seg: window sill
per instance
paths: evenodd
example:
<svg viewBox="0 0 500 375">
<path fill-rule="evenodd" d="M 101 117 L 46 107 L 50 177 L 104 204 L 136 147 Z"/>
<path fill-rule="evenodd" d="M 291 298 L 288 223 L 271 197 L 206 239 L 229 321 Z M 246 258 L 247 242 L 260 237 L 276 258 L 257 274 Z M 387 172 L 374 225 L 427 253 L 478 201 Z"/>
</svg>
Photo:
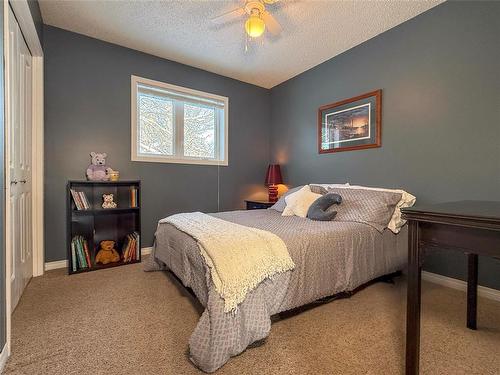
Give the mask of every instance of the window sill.
<svg viewBox="0 0 500 375">
<path fill-rule="evenodd" d="M 216 160 L 198 159 L 192 159 L 170 158 L 166 158 L 151 156 L 152 157 L 144 156 L 134 156 L 130 159 L 135 162 L 147 162 L 180 164 L 199 165 L 228 166 L 228 160 L 220 161 Z"/>
</svg>

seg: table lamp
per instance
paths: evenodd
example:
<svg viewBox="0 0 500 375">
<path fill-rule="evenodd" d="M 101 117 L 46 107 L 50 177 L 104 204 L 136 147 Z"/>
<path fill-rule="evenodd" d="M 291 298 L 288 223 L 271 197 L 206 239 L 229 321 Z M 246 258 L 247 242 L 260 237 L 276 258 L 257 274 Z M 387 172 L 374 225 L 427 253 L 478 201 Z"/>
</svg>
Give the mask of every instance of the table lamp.
<svg viewBox="0 0 500 375">
<path fill-rule="evenodd" d="M 277 185 L 283 183 L 283 181 L 279 164 L 269 164 L 266 175 L 265 184 L 268 185 L 268 193 L 269 197 L 268 198 L 270 202 L 276 202 L 278 198 L 278 189 Z"/>
</svg>

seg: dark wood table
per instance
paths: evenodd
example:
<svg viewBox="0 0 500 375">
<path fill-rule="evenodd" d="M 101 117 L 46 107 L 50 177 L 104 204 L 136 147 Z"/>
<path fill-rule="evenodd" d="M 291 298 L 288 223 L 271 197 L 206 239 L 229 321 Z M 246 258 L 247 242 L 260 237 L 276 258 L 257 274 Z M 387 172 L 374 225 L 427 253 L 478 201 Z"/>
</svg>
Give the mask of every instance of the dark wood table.
<svg viewBox="0 0 500 375">
<path fill-rule="evenodd" d="M 407 307 L 406 342 L 406 375 L 419 374 L 420 333 L 421 295 L 421 271 L 426 251 L 434 248 L 458 250 L 467 254 L 468 258 L 467 315 L 467 328 L 476 329 L 477 305 L 478 255 L 500 257 L 500 201 L 459 201 L 408 208 L 402 209 L 404 219 L 408 220 L 409 229 Z"/>
</svg>

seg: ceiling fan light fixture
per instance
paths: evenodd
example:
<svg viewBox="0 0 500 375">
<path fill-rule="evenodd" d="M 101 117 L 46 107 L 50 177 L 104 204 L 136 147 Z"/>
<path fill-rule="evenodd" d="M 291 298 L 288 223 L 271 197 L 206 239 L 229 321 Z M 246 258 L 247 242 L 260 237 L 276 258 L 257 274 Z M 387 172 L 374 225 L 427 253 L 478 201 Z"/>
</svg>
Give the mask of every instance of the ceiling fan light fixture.
<svg viewBox="0 0 500 375">
<path fill-rule="evenodd" d="M 259 37 L 264 33 L 265 29 L 265 25 L 264 21 L 260 18 L 260 15 L 253 14 L 252 13 L 245 23 L 245 29 L 247 33 L 250 37 L 255 38 Z"/>
</svg>

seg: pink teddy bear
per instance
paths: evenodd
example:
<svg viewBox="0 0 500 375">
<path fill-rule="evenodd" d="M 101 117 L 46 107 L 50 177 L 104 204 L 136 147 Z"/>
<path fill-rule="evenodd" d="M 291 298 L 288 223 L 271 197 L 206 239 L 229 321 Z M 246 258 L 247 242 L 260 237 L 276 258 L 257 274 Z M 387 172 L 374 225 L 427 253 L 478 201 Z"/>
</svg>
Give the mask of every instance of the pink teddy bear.
<svg viewBox="0 0 500 375">
<path fill-rule="evenodd" d="M 93 181 L 108 181 L 109 179 L 108 173 L 107 169 L 111 169 L 106 167 L 106 161 L 107 153 L 101 153 L 91 152 L 91 164 L 87 167 L 86 173 L 88 180 Z"/>
</svg>

